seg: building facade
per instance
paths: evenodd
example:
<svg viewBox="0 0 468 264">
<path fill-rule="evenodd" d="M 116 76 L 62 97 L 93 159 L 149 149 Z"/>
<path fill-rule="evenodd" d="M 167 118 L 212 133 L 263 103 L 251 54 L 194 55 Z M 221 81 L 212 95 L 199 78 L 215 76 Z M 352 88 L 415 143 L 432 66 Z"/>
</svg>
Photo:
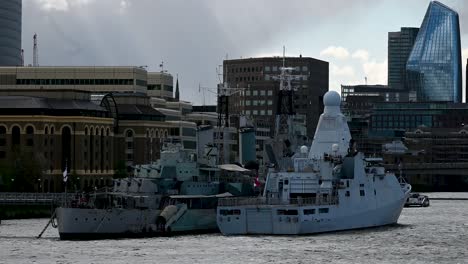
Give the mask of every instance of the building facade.
<svg viewBox="0 0 468 264">
<path fill-rule="evenodd" d="M 147 83 L 147 92 L 148 96 L 153 97 L 164 98 L 162 99 L 170 100 L 174 99 L 173 86 L 173 77 L 171 74 L 164 72 L 148 72 Z"/>
<path fill-rule="evenodd" d="M 459 21 L 458 13 L 446 6 L 436 1 L 432 1 L 429 6 L 421 26 L 412 50 L 407 62 L 407 69 L 408 89 L 416 92 L 418 97 L 418 101 L 432 101 L 461 102 L 462 96 L 461 51 Z"/>
<path fill-rule="evenodd" d="M 21 66 L 22 62 L 21 55 L 21 43 L 22 21 L 22 0 L 2 0 L 0 4 L 0 66 Z"/>
<path fill-rule="evenodd" d="M 42 66 L 38 67 L 0 67 L 0 90 L 6 90 L 10 89 L 17 90 L 38 90 L 42 89 L 51 90 L 75 90 L 88 91 L 94 94 L 104 94 L 112 92 L 131 93 L 146 93 L 147 89 L 147 73 L 145 69 L 138 67 L 68 67 L 64 66 L 54 67 L 49 67 Z"/>
<path fill-rule="evenodd" d="M 405 89 L 406 77 L 406 65 L 407 61 L 412 49 L 419 30 L 419 28 L 415 28 L 403 27 L 400 31 L 396 32 L 388 32 L 388 86 L 391 88 L 401 89 Z"/>
<path fill-rule="evenodd" d="M 279 90 L 279 82 L 274 78 L 280 75 L 280 68 L 283 64 L 283 58 L 277 57 L 267 57 L 263 58 L 251 58 L 245 59 L 225 60 L 223 64 L 224 68 L 224 81 L 228 83 L 230 87 L 242 87 L 246 88 L 244 92 L 231 96 L 229 106 L 230 112 L 235 115 L 244 114 L 254 121 L 256 127 L 261 129 L 265 128 L 269 130 L 269 136 L 272 136 L 277 105 L 277 97 Z M 306 116 L 307 130 L 307 136 L 312 139 L 315 131 L 319 116 L 322 112 L 323 108 L 322 97 L 328 90 L 329 78 L 329 66 L 327 62 L 308 57 L 285 57 L 285 67 L 294 67 L 293 75 L 299 75 L 302 77 L 293 83 L 294 93 L 293 98 L 294 112 Z"/>
</svg>

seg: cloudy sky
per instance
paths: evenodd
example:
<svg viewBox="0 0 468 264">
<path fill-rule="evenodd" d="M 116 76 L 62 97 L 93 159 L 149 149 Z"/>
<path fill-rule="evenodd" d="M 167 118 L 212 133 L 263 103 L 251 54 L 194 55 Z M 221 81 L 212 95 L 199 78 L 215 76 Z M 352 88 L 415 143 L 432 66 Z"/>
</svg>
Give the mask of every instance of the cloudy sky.
<svg viewBox="0 0 468 264">
<path fill-rule="evenodd" d="M 279 0 L 242 0 L 230 1 L 206 0 L 23 0 L 23 42 L 26 63 L 32 63 L 32 36 L 36 31 L 39 41 L 39 65 L 147 65 L 149 71 L 159 71 L 159 64 L 164 61 L 165 68 L 174 75 L 178 75 L 181 88 L 181 98 L 198 104 L 204 101 L 198 91 L 198 85 L 215 88 L 218 81 L 216 69 L 225 57 L 232 58 L 281 55 L 282 45 L 286 46 L 288 56 L 302 55 L 321 59 L 330 62 L 330 89 L 339 91 L 341 84 L 361 84 L 366 76 L 369 84 L 387 84 L 387 35 L 389 31 L 398 31 L 402 26 L 419 27 L 430 0 L 293 0 L 289 1 Z M 465 67 L 468 50 L 468 19 L 468 1 L 464 0 L 440 0 L 459 12 L 462 35 L 463 63 Z M 215 103 L 214 95 L 209 95 L 205 103 Z"/>
</svg>

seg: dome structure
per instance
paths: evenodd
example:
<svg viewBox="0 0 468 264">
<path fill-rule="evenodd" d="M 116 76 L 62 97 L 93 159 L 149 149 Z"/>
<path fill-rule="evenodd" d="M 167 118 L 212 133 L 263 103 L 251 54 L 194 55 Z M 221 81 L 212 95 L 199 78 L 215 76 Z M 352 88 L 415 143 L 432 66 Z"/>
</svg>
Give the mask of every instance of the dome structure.
<svg viewBox="0 0 468 264">
<path fill-rule="evenodd" d="M 341 99 L 339 94 L 335 91 L 329 91 L 324 95 L 323 104 L 324 102 L 324 106 L 340 106 L 341 102 Z"/>
</svg>

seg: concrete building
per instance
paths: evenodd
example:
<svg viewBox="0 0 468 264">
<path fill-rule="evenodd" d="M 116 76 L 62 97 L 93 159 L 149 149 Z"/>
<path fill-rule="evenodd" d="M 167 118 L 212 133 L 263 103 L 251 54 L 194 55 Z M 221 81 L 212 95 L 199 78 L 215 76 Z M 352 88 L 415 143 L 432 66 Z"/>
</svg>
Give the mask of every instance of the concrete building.
<svg viewBox="0 0 468 264">
<path fill-rule="evenodd" d="M 0 3 L 0 66 L 21 66 L 21 43 L 22 21 L 22 0 L 1 0 Z"/>
<path fill-rule="evenodd" d="M 165 72 L 148 72 L 147 79 L 147 92 L 148 96 L 152 97 L 156 97 L 165 99 L 170 100 L 174 99 L 173 86 L 173 76 Z"/>
<path fill-rule="evenodd" d="M 396 32 L 388 32 L 388 86 L 391 88 L 401 89 L 405 89 L 406 77 L 406 64 L 409 56 L 413 47 L 419 28 L 402 27 L 400 31 Z"/>
<path fill-rule="evenodd" d="M 138 67 L 67 67 L 65 66 L 51 67 L 40 66 L 42 67 L 0 67 L 0 90 L 6 90 L 10 89 L 17 90 L 38 90 L 42 89 L 53 90 L 73 90 L 88 91 L 94 94 L 104 94 L 112 92 L 133 93 L 146 93 L 147 89 L 147 73 L 145 69 Z"/>
<path fill-rule="evenodd" d="M 280 75 L 280 68 L 283 64 L 283 59 L 279 57 L 265 57 L 263 58 L 255 58 L 226 60 L 223 62 L 224 68 L 224 81 L 228 83 L 230 87 L 242 87 L 247 88 L 244 93 L 233 95 L 230 100 L 230 113 L 236 115 L 243 114 L 253 119 L 256 128 L 267 128 L 270 136 L 273 131 L 273 127 L 277 105 L 276 101 L 280 83 L 273 78 Z M 308 57 L 289 57 L 285 58 L 285 67 L 295 67 L 293 74 L 302 75 L 301 79 L 293 83 L 293 86 L 298 89 L 294 92 L 294 111 L 298 114 L 306 115 L 307 125 L 307 137 L 313 138 L 318 120 L 319 116 L 322 112 L 323 108 L 322 97 L 328 91 L 329 77 L 329 66 L 327 62 Z"/>
<path fill-rule="evenodd" d="M 468 168 L 468 126 L 462 126 L 455 128 L 434 128 L 421 126 L 417 128 L 406 130 L 404 143 L 406 147 L 406 151 L 400 152 L 388 151 L 384 151 L 384 160 L 386 164 L 386 168 L 397 173 L 401 170 L 404 176 L 411 184 L 415 190 L 422 191 L 465 191 L 468 186 L 468 177 L 465 172 Z"/>
</svg>

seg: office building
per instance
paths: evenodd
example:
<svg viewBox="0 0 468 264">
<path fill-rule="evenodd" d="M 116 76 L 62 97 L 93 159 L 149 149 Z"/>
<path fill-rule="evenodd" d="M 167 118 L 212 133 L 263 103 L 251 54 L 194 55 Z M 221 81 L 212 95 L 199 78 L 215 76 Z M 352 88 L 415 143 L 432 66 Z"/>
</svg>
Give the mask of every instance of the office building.
<svg viewBox="0 0 468 264">
<path fill-rule="evenodd" d="M 0 3 L 0 66 L 21 66 L 22 61 L 21 56 L 21 46 L 22 18 L 22 0 L 1 0 Z"/>
<path fill-rule="evenodd" d="M 457 12 L 442 4 L 436 1 L 430 3 L 407 63 L 407 71 L 408 89 L 416 92 L 418 97 L 418 101 L 432 101 L 461 102 L 462 96 L 461 52 L 459 21 Z"/>
<path fill-rule="evenodd" d="M 266 133 L 266 137 L 272 135 L 277 105 L 277 98 L 279 87 L 279 82 L 275 77 L 279 76 L 283 61 L 283 57 L 266 57 L 262 58 L 256 58 L 224 60 L 224 81 L 228 83 L 230 87 L 242 87 L 247 89 L 242 93 L 236 94 L 232 96 L 229 105 L 231 113 L 235 115 L 243 114 L 253 119 L 258 132 Z M 285 66 L 294 68 L 293 75 L 301 75 L 301 78 L 291 84 L 295 89 L 293 99 L 294 109 L 295 113 L 306 116 L 307 132 L 307 136 L 312 139 L 315 131 L 319 116 L 322 112 L 323 108 L 322 97 L 328 91 L 329 77 L 329 66 L 328 62 L 323 61 L 308 57 L 285 57 Z"/>
<path fill-rule="evenodd" d="M 415 28 L 403 27 L 400 31 L 396 32 L 389 32 L 388 35 L 388 85 L 390 88 L 403 89 L 405 88 L 406 72 L 406 64 L 409 56 L 414 44 L 419 28 Z"/>
</svg>

